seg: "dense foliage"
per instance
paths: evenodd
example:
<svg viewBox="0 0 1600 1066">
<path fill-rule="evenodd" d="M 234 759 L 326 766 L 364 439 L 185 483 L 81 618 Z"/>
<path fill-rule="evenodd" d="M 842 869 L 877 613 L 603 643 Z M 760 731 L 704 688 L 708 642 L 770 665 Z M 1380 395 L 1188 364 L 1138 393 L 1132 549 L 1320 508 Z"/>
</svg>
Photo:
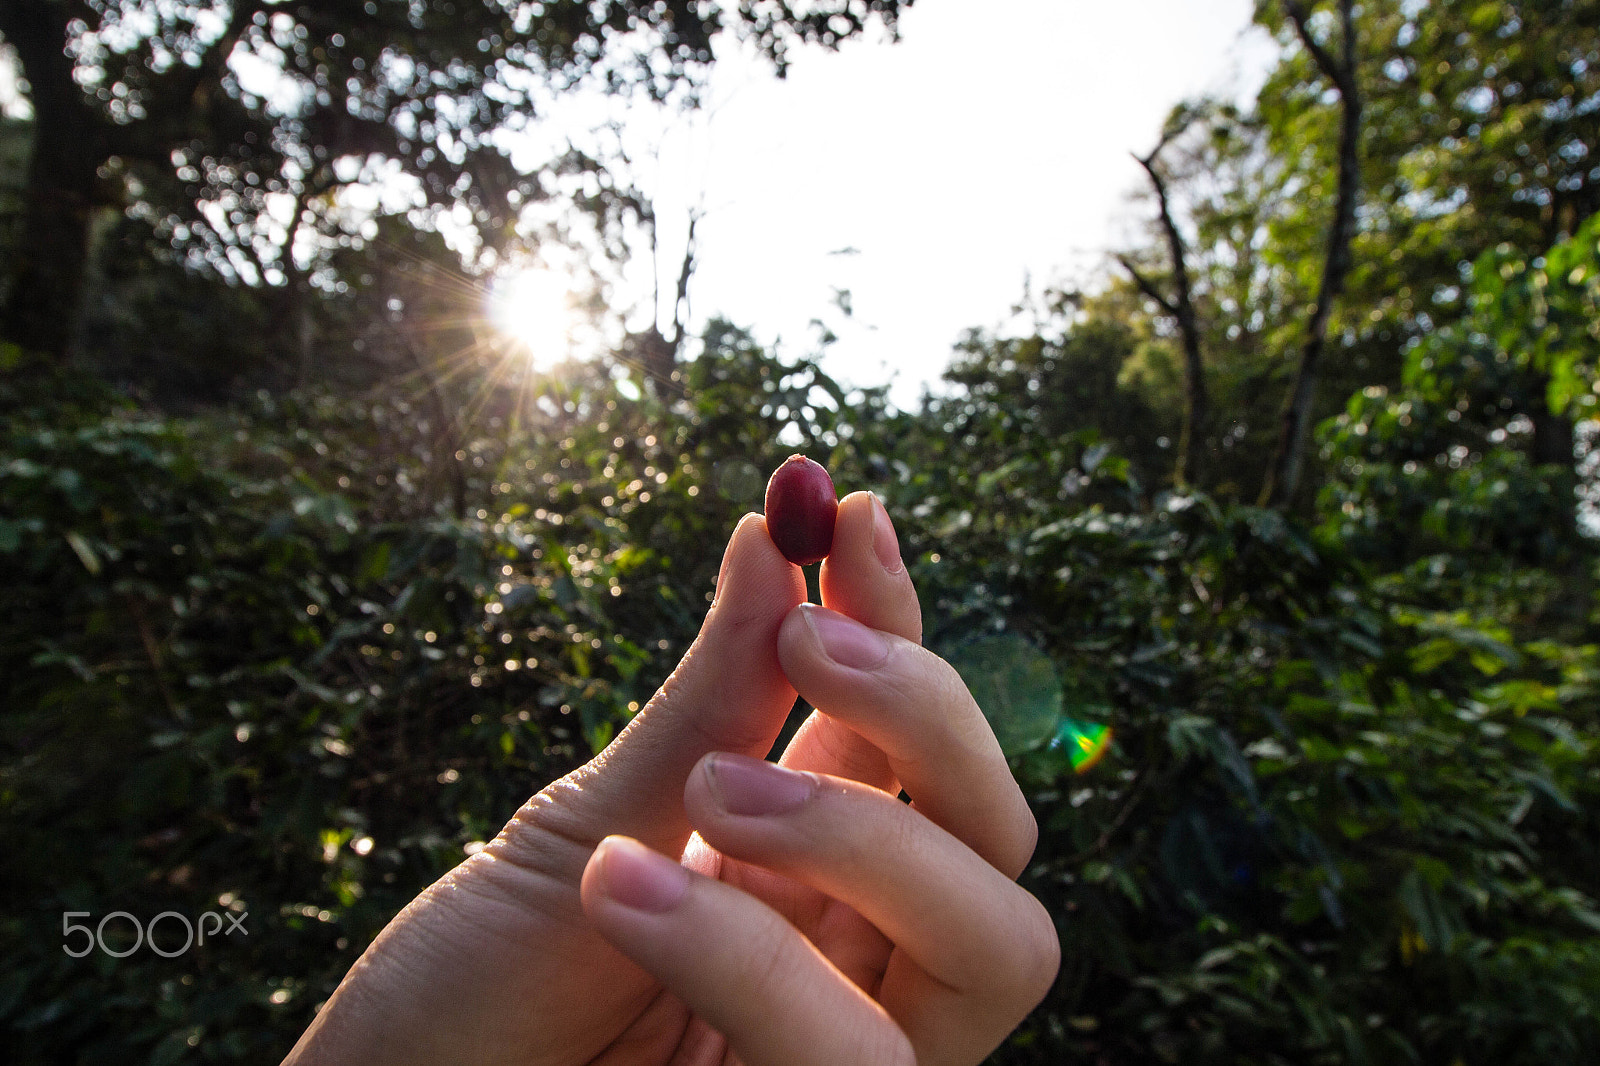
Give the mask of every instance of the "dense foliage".
<svg viewBox="0 0 1600 1066">
<path fill-rule="evenodd" d="M 1092 431 L 1046 433 L 1048 411 L 981 388 L 933 406 L 889 450 L 927 457 L 887 492 L 913 523 L 922 586 L 931 590 L 929 640 L 959 662 L 974 633 L 1000 634 L 1048 656 L 1058 677 L 1036 694 L 1057 716 L 1112 722 L 1120 739 L 1112 760 L 1075 779 L 1053 728 L 1018 735 L 1014 761 L 1044 829 L 1030 884 L 1057 914 L 1066 960 L 1057 990 L 997 1061 L 1057 1062 L 1065 1050 L 1101 1062 L 1535 1062 L 1589 1059 L 1599 1050 L 1600 928 L 1600 762 L 1592 548 L 1575 527 L 1570 470 L 1531 464 L 1517 447 L 1506 378 L 1538 369 L 1546 379 L 1582 381 L 1550 399 L 1590 404 L 1600 222 L 1533 263 L 1502 250 L 1479 262 L 1472 318 L 1411 348 L 1403 391 L 1358 393 L 1321 431 L 1325 459 L 1334 469 L 1315 528 L 1270 511 L 1152 490 Z M 1048 375 L 1055 364 L 1006 344 L 1002 372 Z"/>
<path fill-rule="evenodd" d="M 7 589 L 4 831 L 18 853 L 7 882 L 5 1017 L 22 1060 L 257 1059 L 280 1052 L 386 917 L 505 819 L 528 792 L 602 747 L 688 644 L 714 578 L 716 545 L 791 444 L 830 462 L 843 489 L 872 485 L 896 512 L 925 602 L 929 643 L 958 661 L 980 636 L 1045 654 L 1054 714 L 1112 723 L 1119 739 L 1108 762 L 1076 778 L 1058 744 L 999 726 L 1045 831 L 1028 883 L 1055 912 L 1068 953 L 1057 988 L 996 1061 L 1056 1061 L 1069 1050 L 1109 1061 L 1531 1061 L 1580 1059 L 1600 1048 L 1592 1000 L 1600 983 L 1598 658 L 1585 605 L 1553 627 L 1540 612 L 1566 597 L 1548 547 L 1513 543 L 1527 506 L 1467 509 L 1446 534 L 1407 549 L 1359 538 L 1341 525 L 1380 509 L 1425 530 L 1366 469 L 1333 494 L 1326 526 L 1313 530 L 1273 512 L 1145 490 L 1092 430 L 1042 439 L 1034 413 L 977 390 L 902 416 L 720 326 L 672 400 L 592 372 L 552 384 L 542 411 L 515 424 L 488 406 L 459 451 L 445 454 L 417 395 L 261 397 L 228 414 L 158 420 L 71 381 L 13 367 L 3 466 L 8 510 L 0 530 Z M 247 917 L 249 940 L 222 938 L 168 960 L 146 947 L 122 959 L 64 953 L 63 913 L 198 914 L 230 907 Z M 1369 456 L 1377 414 L 1328 423 L 1324 447 Z M 1536 501 L 1551 491 L 1526 470 L 1515 490 Z"/>
<path fill-rule="evenodd" d="M 1600 1045 L 1594 1010 L 1600 975 L 1596 802 L 1596 651 L 1587 596 L 1574 619 L 1566 574 L 1591 587 L 1594 556 L 1530 564 L 1515 555 L 1553 508 L 1551 485 L 1524 467 L 1505 508 L 1477 506 L 1469 493 L 1429 497 L 1450 510 L 1450 538 L 1400 560 L 1345 535 L 1347 502 L 1381 534 L 1434 528 L 1363 483 L 1343 487 L 1325 526 L 1310 530 L 1274 512 L 1167 494 L 1145 506 L 1117 460 L 1087 437 L 1042 455 L 1020 448 L 1031 427 L 1015 426 L 1012 445 L 971 432 L 1011 420 L 997 407 L 951 412 L 954 448 L 892 496 L 921 515 L 922 541 L 941 561 L 922 567 L 923 584 L 942 591 L 931 628 L 958 648 L 971 631 L 1008 633 L 1049 654 L 1059 675 L 1059 713 L 1114 724 L 1120 740 L 1113 759 L 1077 779 L 1048 731 L 1015 757 L 1045 831 L 1031 882 L 1057 916 L 1067 959 L 1056 992 L 999 1061 L 1057 1062 L 1066 1048 L 1098 1062 L 1531 1062 L 1590 1057 Z M 1327 426 L 1326 447 L 1360 453 L 1365 441 L 1348 421 Z M 967 448 L 1020 456 L 1002 467 L 975 466 Z M 1532 535 L 1553 548 L 1548 524 Z"/>
<path fill-rule="evenodd" d="M 457 453 L 439 453 L 434 427 L 402 390 L 355 401 L 314 394 L 258 399 L 233 414 L 160 420 L 27 366 L 9 370 L 0 553 L 7 595 L 0 649 L 10 697 L 4 723 L 4 826 L 16 853 L 7 873 L 4 938 L 10 965 L 0 1003 L 21 1060 L 172 1061 L 200 1046 L 208 1057 L 258 1061 L 282 1051 L 366 942 L 413 895 L 494 832 L 529 793 L 601 749 L 693 639 L 720 561 L 714 549 L 786 452 L 780 436 L 823 450 L 840 440 L 846 397 L 811 366 L 778 364 L 727 330 L 688 376 L 692 402 L 629 401 L 608 379 L 576 377 L 547 395 L 550 411 L 519 427 L 487 412 Z M 125 959 L 64 953 L 63 913 L 189 916 L 228 907 L 247 915 L 248 938 L 213 942 L 168 960 L 145 946 Z M 132 946 L 133 928 L 122 918 L 104 928 L 115 952 Z M 460 478 L 468 507 L 453 514 L 445 484 Z M 180 923 L 169 920 L 162 949 L 182 948 Z"/>
</svg>

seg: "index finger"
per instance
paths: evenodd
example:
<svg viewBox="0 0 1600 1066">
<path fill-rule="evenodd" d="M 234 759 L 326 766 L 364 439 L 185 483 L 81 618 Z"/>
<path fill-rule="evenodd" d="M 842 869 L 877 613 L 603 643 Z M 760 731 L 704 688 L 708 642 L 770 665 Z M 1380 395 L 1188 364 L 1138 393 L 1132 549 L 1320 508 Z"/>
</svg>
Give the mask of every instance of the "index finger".
<svg viewBox="0 0 1600 1066">
<path fill-rule="evenodd" d="M 835 526 L 834 545 L 821 568 L 820 583 L 823 605 L 868 626 L 920 644 L 922 636 L 922 620 L 918 596 L 902 561 L 897 536 L 887 510 L 874 493 L 857 491 L 841 501 Z"/>
</svg>

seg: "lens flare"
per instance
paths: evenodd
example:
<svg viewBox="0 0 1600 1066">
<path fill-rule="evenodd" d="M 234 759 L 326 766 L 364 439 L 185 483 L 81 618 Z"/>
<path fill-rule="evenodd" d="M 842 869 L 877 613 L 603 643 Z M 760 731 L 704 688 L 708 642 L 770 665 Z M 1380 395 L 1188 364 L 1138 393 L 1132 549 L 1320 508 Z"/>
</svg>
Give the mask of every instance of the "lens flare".
<svg viewBox="0 0 1600 1066">
<path fill-rule="evenodd" d="M 1104 755 L 1108 749 L 1113 735 L 1112 729 L 1105 724 L 1084 722 L 1068 718 L 1064 721 L 1052 740 L 1051 747 L 1057 747 L 1066 752 L 1075 772 L 1082 773 L 1094 766 Z"/>
<path fill-rule="evenodd" d="M 507 273 L 494 281 L 490 296 L 490 318 L 497 330 L 514 343 L 524 349 L 531 366 L 544 370 L 569 357 L 571 344 L 572 310 L 569 286 L 557 275 L 548 270 L 532 268 Z"/>
<path fill-rule="evenodd" d="M 1050 657 L 1014 633 L 1005 633 L 964 641 L 945 654 L 948 662 L 957 669 L 990 723 L 1003 751 L 1010 757 L 1043 750 L 1063 754 L 1075 773 L 1085 773 L 1104 757 L 1111 744 L 1114 732 L 1108 725 L 1075 717 L 1069 712 L 1081 710 L 1095 716 L 1111 710 L 1097 701 L 1076 697 L 1069 699 Z"/>
</svg>

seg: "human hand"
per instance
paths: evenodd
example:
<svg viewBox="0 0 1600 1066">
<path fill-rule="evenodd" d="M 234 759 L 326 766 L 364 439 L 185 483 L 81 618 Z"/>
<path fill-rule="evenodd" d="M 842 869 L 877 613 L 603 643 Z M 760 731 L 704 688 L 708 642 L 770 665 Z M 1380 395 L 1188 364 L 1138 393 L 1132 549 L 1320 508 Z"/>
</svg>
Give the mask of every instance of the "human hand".
<svg viewBox="0 0 1600 1066">
<path fill-rule="evenodd" d="M 953 670 L 919 646 L 920 614 L 882 509 L 865 493 L 842 501 L 835 543 L 820 580 L 827 609 L 803 606 L 803 576 L 773 548 L 760 516 L 746 516 L 728 546 L 714 603 L 698 640 L 656 696 L 604 753 L 531 799 L 493 842 L 422 894 L 375 940 L 289 1057 L 295 1062 L 669 1063 L 970 1063 L 980 1061 L 1043 995 L 1055 973 L 1058 946 L 1048 914 L 1013 882 L 1034 848 L 1035 825 L 985 722 Z M 775 769 L 759 762 L 782 725 L 797 689 L 817 707 Z M 894 798 L 903 785 L 913 804 Z"/>
</svg>

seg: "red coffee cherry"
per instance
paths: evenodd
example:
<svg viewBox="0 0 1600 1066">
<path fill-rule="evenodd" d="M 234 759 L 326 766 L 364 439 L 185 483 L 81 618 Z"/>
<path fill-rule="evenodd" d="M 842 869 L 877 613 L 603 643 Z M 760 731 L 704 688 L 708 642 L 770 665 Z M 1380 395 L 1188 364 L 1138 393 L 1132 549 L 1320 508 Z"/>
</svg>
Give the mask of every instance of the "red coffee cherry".
<svg viewBox="0 0 1600 1066">
<path fill-rule="evenodd" d="M 783 555 L 795 565 L 805 565 L 823 560 L 831 549 L 838 506 L 832 481 L 825 467 L 797 453 L 789 457 L 771 476 L 765 493 L 765 512 L 769 534 Z"/>
</svg>

